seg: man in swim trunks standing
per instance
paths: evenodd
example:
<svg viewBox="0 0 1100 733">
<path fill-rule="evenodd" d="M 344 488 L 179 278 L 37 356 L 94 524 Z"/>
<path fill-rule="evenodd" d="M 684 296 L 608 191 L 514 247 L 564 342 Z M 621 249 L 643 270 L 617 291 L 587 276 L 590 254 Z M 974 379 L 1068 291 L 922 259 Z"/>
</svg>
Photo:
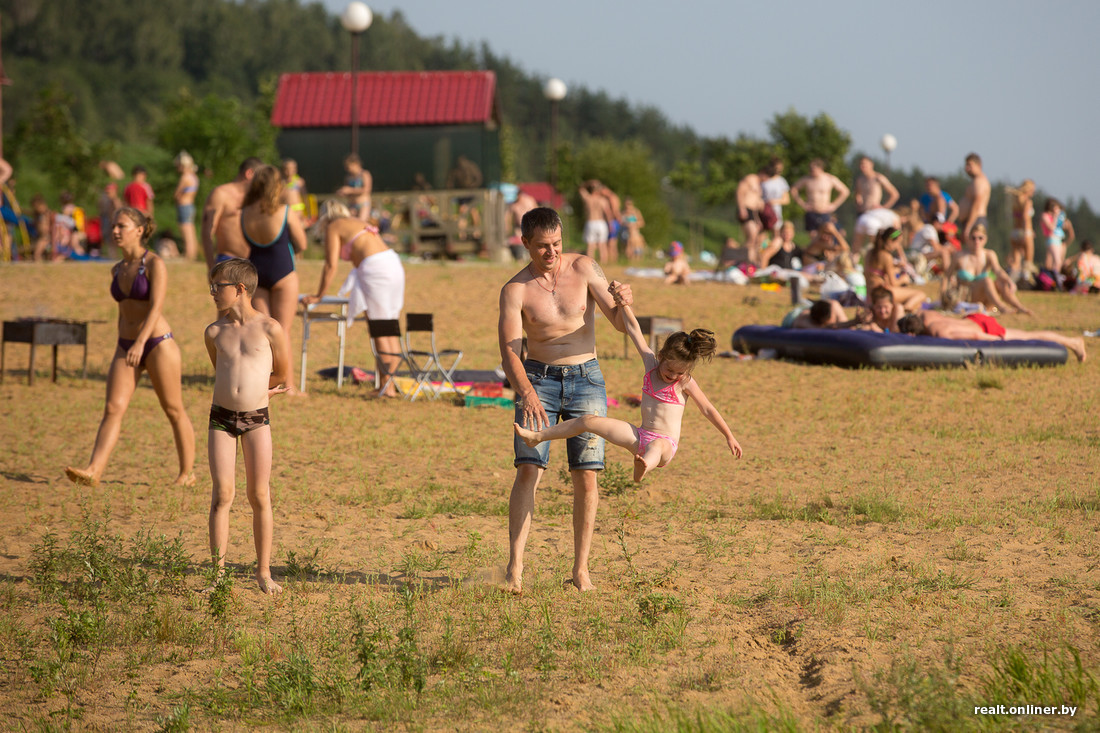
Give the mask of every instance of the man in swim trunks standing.
<svg viewBox="0 0 1100 733">
<path fill-rule="evenodd" d="M 983 173 L 981 159 L 977 153 L 971 153 L 966 157 L 964 170 L 971 180 L 959 207 L 962 226 L 963 241 L 968 240 L 972 228 L 980 223 L 988 228 L 987 217 L 987 209 L 991 193 L 991 186 L 987 176 Z"/>
<path fill-rule="evenodd" d="M 606 245 L 609 235 L 609 221 L 612 217 L 609 200 L 601 194 L 602 184 L 598 181 L 593 180 L 585 183 L 579 190 L 585 209 L 586 221 L 583 232 L 583 237 L 587 247 L 586 252 L 587 256 L 594 259 L 598 256 L 607 264 L 606 257 Z"/>
<path fill-rule="evenodd" d="M 1074 353 L 1080 363 L 1087 359 L 1083 339 L 1079 337 L 1067 337 L 1051 331 L 1029 331 L 1004 327 L 991 316 L 979 313 L 969 315 L 961 319 L 948 316 L 928 310 L 905 316 L 898 321 L 899 332 L 915 335 L 928 335 L 939 338 L 958 340 L 979 340 L 986 341 L 1009 340 L 1040 340 L 1058 343 Z"/>
<path fill-rule="evenodd" d="M 248 259 L 250 249 L 243 236 L 240 224 L 240 210 L 254 174 L 264 164 L 258 157 L 248 157 L 239 166 L 237 177 L 233 181 L 217 186 L 209 195 L 203 208 L 202 229 L 202 244 L 208 271 L 212 271 L 216 264 L 231 258 Z"/>
<path fill-rule="evenodd" d="M 791 189 L 792 198 L 805 212 L 805 228 L 812 236 L 824 224 L 832 220 L 834 213 L 850 194 L 850 190 L 840 179 L 824 170 L 824 160 L 815 159 L 810 162 L 808 175 L 798 180 Z M 804 189 L 807 194 L 804 200 L 799 193 Z M 837 199 L 833 199 L 833 191 L 837 192 Z"/>
<path fill-rule="evenodd" d="M 272 446 L 268 405 L 270 396 L 287 391 L 291 378 L 289 341 L 278 321 L 254 310 L 251 299 L 257 287 L 257 272 L 250 261 L 232 258 L 215 266 L 210 274 L 210 292 L 221 317 L 205 330 L 205 344 L 216 373 L 209 425 L 209 462 L 213 486 L 209 517 L 209 536 L 211 553 L 222 573 L 228 546 L 230 510 L 235 492 L 235 472 L 237 441 L 239 437 L 246 466 L 247 497 L 254 513 L 253 523 L 257 556 L 256 578 L 262 593 L 277 594 L 282 588 L 272 579 L 270 567 L 273 526 L 270 485 Z"/>
<path fill-rule="evenodd" d="M 869 157 L 863 156 L 859 162 L 859 173 L 854 183 L 855 193 L 854 200 L 858 215 L 878 208 L 892 209 L 900 197 L 899 192 L 884 174 L 874 170 L 874 163 Z M 887 196 L 886 201 L 882 201 L 884 192 Z"/>
<path fill-rule="evenodd" d="M 595 320 L 597 308 L 618 331 L 626 330 L 619 305 L 632 305 L 631 286 L 607 280 L 600 266 L 589 256 L 563 252 L 561 219 L 553 209 L 538 207 L 528 212 L 521 221 L 523 243 L 532 261 L 502 287 L 497 333 L 503 368 L 516 394 L 515 423 L 532 430 L 541 430 L 563 419 L 595 414 L 606 415 L 607 401 L 605 383 L 596 357 Z M 604 441 L 586 433 L 568 440 L 567 449 L 574 492 L 573 509 L 574 555 L 571 583 L 581 591 L 594 589 L 587 570 L 598 500 L 597 472 L 603 468 Z M 530 448 L 517 435 L 514 440 L 516 474 L 509 498 L 509 560 L 505 576 L 506 589 L 517 594 L 522 590 L 523 556 L 532 520 L 536 487 L 548 465 L 549 443 Z M 528 358 L 524 360 L 521 351 L 524 332 L 527 336 Z"/>
<path fill-rule="evenodd" d="M 761 268 L 768 263 L 761 262 L 760 253 L 761 244 L 765 234 L 761 218 L 761 211 L 765 205 L 762 192 L 762 184 L 760 175 L 755 172 L 743 177 L 739 182 L 735 193 L 738 213 L 738 221 L 741 226 L 746 249 L 746 255 L 749 263 Z"/>
</svg>

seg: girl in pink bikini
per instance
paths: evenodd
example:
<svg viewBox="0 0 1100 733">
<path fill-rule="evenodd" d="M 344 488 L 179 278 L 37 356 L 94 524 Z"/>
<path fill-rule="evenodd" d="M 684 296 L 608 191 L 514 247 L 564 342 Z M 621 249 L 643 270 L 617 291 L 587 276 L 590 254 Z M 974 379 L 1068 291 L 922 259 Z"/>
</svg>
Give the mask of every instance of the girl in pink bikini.
<svg viewBox="0 0 1100 733">
<path fill-rule="evenodd" d="M 529 446 L 533 447 L 544 441 L 567 438 L 590 432 L 632 452 L 634 456 L 634 481 L 641 481 L 651 469 L 667 465 L 676 454 L 687 397 L 692 398 L 701 412 L 723 435 L 732 454 L 737 458 L 742 457 L 742 449 L 719 412 L 711 403 L 691 375 L 696 363 L 709 358 L 718 348 L 713 332 L 697 328 L 690 333 L 678 332 L 670 335 L 656 356 L 652 351 L 630 307 L 621 306 L 627 331 L 642 357 L 646 372 L 643 379 L 641 408 L 642 424 L 638 427 L 619 419 L 590 415 L 563 421 L 542 431 L 533 431 L 514 424 L 515 433 Z"/>
</svg>

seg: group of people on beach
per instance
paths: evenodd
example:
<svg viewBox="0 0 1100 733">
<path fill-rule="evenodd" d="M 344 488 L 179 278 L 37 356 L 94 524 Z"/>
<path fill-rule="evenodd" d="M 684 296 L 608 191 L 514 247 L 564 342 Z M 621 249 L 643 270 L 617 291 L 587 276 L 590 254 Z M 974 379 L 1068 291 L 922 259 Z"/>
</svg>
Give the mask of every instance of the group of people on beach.
<svg viewBox="0 0 1100 733">
<path fill-rule="evenodd" d="M 288 336 L 300 298 L 294 255 L 306 249 L 306 235 L 297 198 L 291 192 L 295 178 L 253 157 L 241 163 L 236 178 L 215 188 L 206 199 L 202 220 L 202 246 L 208 264 L 209 288 L 219 318 L 206 329 L 205 344 L 215 372 L 213 403 L 209 420 L 209 456 L 213 487 L 209 526 L 211 550 L 219 565 L 223 565 L 228 535 L 228 512 L 233 499 L 236 440 L 240 439 L 248 476 L 248 497 L 253 509 L 258 560 L 257 580 L 264 593 L 280 590 L 270 574 L 271 529 L 269 397 L 294 390 Z M 148 373 L 157 397 L 172 427 L 179 463 L 176 485 L 194 485 L 195 435 L 182 401 L 182 357 L 163 312 L 168 286 L 164 258 L 149 247 L 155 226 L 150 213 L 134 206 L 119 206 L 111 215 L 110 240 L 123 257 L 112 269 L 110 292 L 119 305 L 118 341 L 108 372 L 104 412 L 87 465 L 66 468 L 67 477 L 80 485 L 97 486 L 119 438 L 122 420 L 143 371 Z M 320 300 L 328 289 L 339 258 L 350 260 L 354 268 L 345 285 L 351 305 L 351 318 L 368 309 L 373 318 L 397 318 L 404 305 L 404 272 L 398 257 L 381 239 L 376 228 L 354 215 L 344 203 L 333 198 L 324 205 L 314 229 L 325 246 L 326 260 L 317 294 L 302 299 L 308 304 Z M 398 353 L 396 345 L 379 344 L 380 350 Z"/>
<path fill-rule="evenodd" d="M 618 262 L 620 241 L 624 242 L 627 258 L 631 263 L 639 260 L 646 255 L 646 241 L 640 230 L 645 226 L 645 220 L 631 197 L 621 198 L 607 186 L 598 180 L 592 179 L 583 183 L 578 190 L 585 211 L 585 221 L 583 235 L 587 256 L 605 264 L 614 264 Z"/>
<path fill-rule="evenodd" d="M 516 393 L 514 440 L 516 475 L 509 501 L 510 556 L 506 585 L 513 593 L 522 590 L 523 555 L 538 483 L 548 464 L 548 440 L 565 439 L 574 486 L 575 563 L 570 581 L 580 590 L 593 588 L 587 569 L 598 499 L 596 478 L 603 465 L 603 438 L 634 454 L 635 480 L 670 462 L 677 451 L 684 408 L 690 398 L 723 436 L 731 455 L 740 458 L 741 448 L 725 421 L 691 375 L 695 366 L 716 352 L 714 333 L 703 329 L 673 335 L 654 355 L 632 311 L 631 286 L 608 280 L 593 257 L 563 252 L 561 219 L 553 209 L 535 207 L 522 216 L 522 241 L 531 261 L 502 288 L 498 333 L 503 368 Z M 208 428 L 208 457 L 213 486 L 208 525 L 211 555 L 218 568 L 225 568 L 238 439 L 244 457 L 257 555 L 256 580 L 263 593 L 280 592 L 270 568 L 272 542 L 270 398 L 292 389 L 288 328 L 277 319 L 280 286 L 294 271 L 285 262 L 303 231 L 284 195 L 280 172 L 251 158 L 242 164 L 237 179 L 216 188 L 207 200 L 202 239 L 210 259 L 209 290 L 218 317 L 206 328 L 204 340 L 215 374 Z M 167 268 L 162 257 L 148 248 L 153 229 L 152 219 L 137 208 L 121 206 L 114 214 L 110 233 L 123 258 L 111 270 L 110 293 L 119 305 L 118 342 L 108 370 L 105 408 L 88 464 L 65 469 L 72 482 L 97 487 L 120 436 L 122 420 L 142 372 L 146 371 L 173 431 L 178 457 L 177 485 L 194 485 L 195 435 L 182 400 L 181 354 L 163 311 L 167 290 Z M 350 258 L 355 267 L 349 279 L 359 282 L 362 304 L 373 316 L 402 305 L 376 277 L 356 275 L 364 261 L 392 254 L 372 230 L 335 199 L 324 206 L 319 220 L 327 255 L 321 278 L 320 295 L 329 287 L 339 256 Z M 640 425 L 606 417 L 606 389 L 595 351 L 595 309 L 633 340 L 644 362 Z"/>
</svg>

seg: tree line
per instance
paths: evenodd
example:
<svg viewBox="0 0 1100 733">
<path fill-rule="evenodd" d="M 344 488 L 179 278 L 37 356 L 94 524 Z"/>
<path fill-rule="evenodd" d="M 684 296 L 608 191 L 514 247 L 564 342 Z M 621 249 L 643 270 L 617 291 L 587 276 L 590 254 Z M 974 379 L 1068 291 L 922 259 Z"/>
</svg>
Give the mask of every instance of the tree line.
<svg viewBox="0 0 1100 733">
<path fill-rule="evenodd" d="M 3 88 L 5 155 L 20 169 L 41 172 L 31 179 L 49 195 L 66 189 L 86 198 L 98 184 L 97 160 L 116 157 L 126 167 L 139 161 L 149 168 L 154 187 L 163 190 L 174 186 L 173 155 L 185 147 L 216 182 L 231 178 L 238 160 L 252 153 L 273 161 L 276 155 L 269 119 L 277 75 L 290 71 L 347 70 L 351 37 L 320 3 L 277 0 L 0 0 L 4 70 L 14 84 Z M 664 244 L 675 218 L 666 202 L 688 199 L 695 216 L 725 217 L 731 210 L 736 181 L 776 154 L 785 161 L 790 180 L 803 174 L 811 157 L 824 157 L 831 171 L 850 181 L 854 158 L 849 135 L 824 113 L 808 119 L 793 109 L 774 115 L 766 137 L 703 138 L 688 127 L 675 125 L 655 107 L 632 104 L 603 92 L 576 87 L 559 105 L 559 149 L 549 152 L 549 106 L 542 93 L 543 80 L 487 47 L 416 34 L 398 10 L 387 16 L 377 15 L 361 46 L 361 68 L 368 70 L 490 70 L 495 72 L 502 115 L 502 159 L 506 181 L 545 180 L 551 155 L 556 156 L 562 189 L 569 193 L 586 178 L 599 178 L 622 195 L 631 195 L 646 215 L 651 243 Z M 1100 223 L 1086 201 L 1064 202 L 1081 235 L 1096 236 Z M 889 171 L 904 199 L 920 194 L 923 172 Z M 964 189 L 948 175 L 944 185 L 952 192 Z"/>
</svg>

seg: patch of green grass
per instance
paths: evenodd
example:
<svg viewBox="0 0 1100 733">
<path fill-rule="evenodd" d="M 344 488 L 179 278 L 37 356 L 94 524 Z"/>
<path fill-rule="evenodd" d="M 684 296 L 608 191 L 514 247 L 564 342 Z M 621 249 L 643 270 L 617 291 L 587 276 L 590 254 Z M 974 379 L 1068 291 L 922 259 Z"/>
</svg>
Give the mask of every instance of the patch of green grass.
<svg viewBox="0 0 1100 733">
<path fill-rule="evenodd" d="M 878 493 L 867 493 L 856 496 L 848 508 L 849 515 L 856 517 L 858 522 L 890 523 L 902 520 L 907 514 L 906 510 L 896 498 L 883 492 Z"/>
<path fill-rule="evenodd" d="M 985 554 L 970 547 L 965 539 L 960 539 L 944 554 L 948 559 L 960 562 L 984 562 L 986 558 Z"/>
<path fill-rule="evenodd" d="M 991 373 L 982 371 L 978 373 L 976 380 L 976 385 L 979 390 L 985 390 L 992 389 L 1003 390 L 1004 386 L 1000 378 Z"/>
<path fill-rule="evenodd" d="M 398 517 L 405 519 L 419 519 L 442 515 L 469 516 L 506 516 L 508 512 L 508 503 L 503 500 L 473 499 L 466 499 L 450 496 L 434 497 L 420 501 L 404 509 Z"/>
<path fill-rule="evenodd" d="M 663 711 L 650 711 L 614 718 L 610 724 L 600 726 L 595 729 L 612 733 L 799 733 L 806 729 L 796 715 L 782 705 L 777 712 L 770 712 L 756 703 L 750 703 L 741 709 L 669 706 Z"/>
<path fill-rule="evenodd" d="M 875 671 L 869 679 L 856 674 L 857 685 L 866 697 L 869 707 L 880 719 L 869 728 L 878 731 L 917 730 L 968 731 L 975 730 L 1016 730 L 1045 727 L 1054 721 L 1050 718 L 1013 715 L 974 716 L 975 706 L 1006 705 L 1071 705 L 1077 708 L 1074 721 L 1095 721 L 1100 712 L 1100 695 L 1095 674 L 1083 664 L 1079 652 L 1069 645 L 1055 652 L 1043 651 L 1040 659 L 1014 646 L 1000 648 L 994 652 L 985 671 L 980 673 L 976 688 L 967 682 L 962 658 L 948 645 L 939 664 L 921 664 L 909 652 L 897 657 L 886 667 Z M 1057 723 L 1072 724 L 1070 719 Z"/>
</svg>

